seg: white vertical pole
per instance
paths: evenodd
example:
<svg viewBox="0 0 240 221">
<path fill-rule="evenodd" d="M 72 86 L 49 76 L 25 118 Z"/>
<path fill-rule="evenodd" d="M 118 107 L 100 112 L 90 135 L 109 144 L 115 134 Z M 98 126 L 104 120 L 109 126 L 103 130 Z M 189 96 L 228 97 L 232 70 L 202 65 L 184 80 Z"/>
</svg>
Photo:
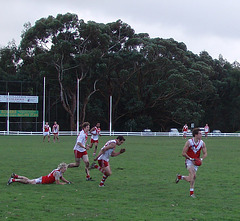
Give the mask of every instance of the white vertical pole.
<svg viewBox="0 0 240 221">
<path fill-rule="evenodd" d="M 77 79 L 77 136 L 79 133 L 79 85 L 80 79 Z"/>
<path fill-rule="evenodd" d="M 110 135 L 111 137 L 112 132 L 112 95 L 110 95 L 110 106 L 109 104 L 110 108 L 110 119 L 109 122 L 110 120 L 109 124 Z"/>
<path fill-rule="evenodd" d="M 9 111 L 10 105 L 9 106 L 10 101 L 9 103 L 10 96 L 9 98 L 9 91 L 8 94 L 8 106 L 7 104 L 8 108 L 7 119 L 7 133 L 9 136 L 9 129 L 10 125 L 9 122 L 10 118 L 9 115 L 10 115 Z"/>
<path fill-rule="evenodd" d="M 45 78 L 44 76 L 43 89 L 43 120 L 42 131 L 44 132 L 45 118 Z"/>
</svg>

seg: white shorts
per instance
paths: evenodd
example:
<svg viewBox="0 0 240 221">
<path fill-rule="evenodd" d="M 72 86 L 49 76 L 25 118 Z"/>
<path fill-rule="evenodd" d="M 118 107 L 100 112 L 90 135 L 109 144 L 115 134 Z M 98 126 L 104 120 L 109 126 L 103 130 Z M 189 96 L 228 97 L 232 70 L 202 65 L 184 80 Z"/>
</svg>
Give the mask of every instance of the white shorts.
<svg viewBox="0 0 240 221">
<path fill-rule="evenodd" d="M 187 169 L 192 168 L 190 167 L 194 167 L 194 170 L 197 172 L 199 166 L 194 165 L 193 163 L 194 162 L 188 159 L 185 160 L 185 165 Z"/>
<path fill-rule="evenodd" d="M 43 135 L 46 136 L 50 135 L 50 133 L 48 132 L 43 132 Z"/>
<path fill-rule="evenodd" d="M 34 179 L 36 185 L 37 184 L 42 184 L 42 177 L 41 177 Z"/>
</svg>

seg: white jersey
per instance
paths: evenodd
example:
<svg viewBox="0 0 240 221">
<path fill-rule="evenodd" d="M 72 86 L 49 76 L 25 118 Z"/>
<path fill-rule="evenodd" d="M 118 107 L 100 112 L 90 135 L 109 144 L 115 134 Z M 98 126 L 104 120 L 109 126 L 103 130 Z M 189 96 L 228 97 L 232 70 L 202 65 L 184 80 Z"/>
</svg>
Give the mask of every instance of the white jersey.
<svg viewBox="0 0 240 221">
<path fill-rule="evenodd" d="M 54 125 L 53 124 L 53 128 L 52 132 L 56 134 L 59 132 L 59 128 L 58 124 Z"/>
<path fill-rule="evenodd" d="M 99 156 L 98 160 L 103 160 L 108 162 L 110 157 L 112 153 L 115 149 L 116 148 L 113 148 L 109 149 Z M 111 143 L 116 143 L 116 140 L 110 140 L 104 145 L 105 146 L 100 149 L 102 150 Z"/>
<path fill-rule="evenodd" d="M 73 149 L 79 151 L 79 152 L 83 152 L 87 150 L 86 149 L 82 147 L 81 147 L 77 144 L 80 143 L 85 147 L 85 145 L 87 141 L 88 136 L 87 133 L 86 134 L 84 130 L 82 130 L 79 134 L 77 138 L 76 143 Z"/>
<path fill-rule="evenodd" d="M 96 127 L 93 128 L 95 129 L 91 132 L 92 136 L 91 134 L 91 139 L 96 141 L 97 140 L 98 140 L 100 133 L 101 129 Z"/>
</svg>

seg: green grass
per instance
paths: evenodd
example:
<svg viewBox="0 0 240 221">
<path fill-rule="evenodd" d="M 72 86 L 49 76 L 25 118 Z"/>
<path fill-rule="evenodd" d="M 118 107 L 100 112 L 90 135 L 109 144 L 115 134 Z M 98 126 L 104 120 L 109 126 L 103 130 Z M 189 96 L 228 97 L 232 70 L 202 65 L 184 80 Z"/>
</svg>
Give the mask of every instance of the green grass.
<svg viewBox="0 0 240 221">
<path fill-rule="evenodd" d="M 42 143 L 42 136 L 1 136 L 0 153 L 1 158 L 0 165 L 1 170 L 0 183 L 0 220 L 124 220 L 224 220 L 240 220 L 239 207 L 240 203 L 239 178 L 239 157 L 240 153 L 239 138 L 220 138 L 222 137 L 204 139 L 207 145 L 208 155 L 203 164 L 198 170 L 195 191 L 197 199 L 189 198 L 189 183 L 182 181 L 175 185 L 175 177 L 178 172 L 187 175 L 184 163 L 184 159 L 181 155 L 182 149 L 186 140 L 175 137 L 127 137 L 124 146 L 127 150 L 125 154 L 109 159 L 113 174 L 107 179 L 105 188 L 97 187 L 103 175 L 97 170 L 92 170 L 91 175 L 95 181 L 86 183 L 83 161 L 79 168 L 69 168 L 63 176 L 75 183 L 71 185 L 26 185 L 17 183 L 7 186 L 6 182 L 12 172 L 32 178 L 36 178 L 42 175 L 46 175 L 61 162 L 74 162 L 73 148 L 76 137 L 60 137 L 60 143 Z M 100 139 L 99 148 L 110 138 L 102 136 Z M 93 161 L 92 150 L 89 151 L 90 162 Z"/>
</svg>

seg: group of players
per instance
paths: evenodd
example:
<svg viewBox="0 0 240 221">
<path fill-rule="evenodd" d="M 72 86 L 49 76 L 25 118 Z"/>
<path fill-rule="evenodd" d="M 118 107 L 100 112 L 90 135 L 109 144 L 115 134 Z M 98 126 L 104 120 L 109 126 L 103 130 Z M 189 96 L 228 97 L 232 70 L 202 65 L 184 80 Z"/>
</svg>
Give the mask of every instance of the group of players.
<svg viewBox="0 0 240 221">
<path fill-rule="evenodd" d="M 55 121 L 52 127 L 52 131 L 51 132 L 51 128 L 48 123 L 47 121 L 45 124 L 43 130 L 43 142 L 44 142 L 46 137 L 48 137 L 48 142 L 50 142 L 50 136 L 52 132 L 54 136 L 53 140 L 55 144 L 56 139 L 58 142 L 59 140 L 59 126 L 56 121 Z"/>
<path fill-rule="evenodd" d="M 186 139 L 188 131 L 188 126 L 189 125 L 185 124 L 182 129 L 184 139 L 185 138 Z M 207 137 L 209 132 L 210 132 L 210 129 L 207 123 L 204 128 L 205 137 Z"/>
<path fill-rule="evenodd" d="M 87 121 L 82 124 L 82 129 L 77 138 L 76 143 L 73 149 L 74 150 L 75 162 L 68 164 L 64 163 L 60 163 L 56 169 L 55 169 L 47 175 L 34 179 L 30 179 L 24 176 L 22 176 L 12 173 L 9 179 L 7 184 L 9 185 L 12 183 L 17 182 L 27 184 L 50 184 L 55 182 L 57 184 L 70 184 L 71 182 L 65 179 L 63 175 L 67 168 L 79 167 L 81 158 L 85 164 L 86 181 L 91 181 L 92 179 L 90 176 L 89 170 L 94 168 L 98 170 L 103 173 L 102 179 L 98 187 L 104 187 L 105 182 L 108 177 L 112 174 L 109 162 L 109 158 L 117 156 L 125 152 L 125 148 L 121 148 L 119 152 L 115 152 L 116 146 L 119 146 L 123 144 L 125 140 L 123 136 L 118 136 L 116 139 L 110 140 L 102 147 L 97 156 L 96 155 L 97 148 L 98 144 L 98 139 L 100 135 L 100 123 L 97 123 L 95 127 L 90 130 L 90 125 Z M 93 156 L 95 156 L 94 161 L 98 161 L 98 165 L 94 162 L 89 168 L 89 160 L 87 150 L 91 149 L 94 143 L 95 146 Z M 48 136 L 50 132 L 50 128 L 47 121 L 46 123 L 46 131 L 44 127 L 44 133 L 45 131 L 44 137 Z M 59 132 L 59 126 L 55 120 L 53 128 L 53 132 Z M 89 132 L 91 135 L 91 144 L 86 144 L 88 137 Z M 64 182 L 60 182 L 61 179 Z"/>
<path fill-rule="evenodd" d="M 70 184 L 71 182 L 67 180 L 63 177 L 63 173 L 67 170 L 67 168 L 79 167 L 81 158 L 85 164 L 86 181 L 92 181 L 89 170 L 94 168 L 98 170 L 103 173 L 102 179 L 98 187 L 104 187 L 105 182 L 108 177 L 112 174 L 109 162 L 109 158 L 117 156 L 125 152 L 124 148 L 119 151 L 120 152 L 115 152 L 116 146 L 119 146 L 123 144 L 125 140 L 123 136 L 119 136 L 115 139 L 107 141 L 105 145 L 101 149 L 97 155 L 96 154 L 98 143 L 98 139 L 100 135 L 100 123 L 97 123 L 95 127 L 90 130 L 90 125 L 87 121 L 82 124 L 82 129 L 77 138 L 76 143 L 73 149 L 74 150 L 75 162 L 70 164 L 62 163 L 58 165 L 57 169 L 55 169 L 50 173 L 47 176 L 43 176 L 36 179 L 30 179 L 26 177 L 18 175 L 13 173 L 8 181 L 8 185 L 14 182 L 29 184 L 47 184 L 56 182 L 56 184 Z M 202 133 L 199 128 L 195 128 L 192 132 L 193 137 L 186 142 L 182 151 L 182 155 L 185 159 L 185 165 L 189 173 L 187 176 L 177 174 L 175 182 L 177 183 L 181 180 L 184 180 L 190 183 L 190 196 L 195 199 L 194 188 L 196 177 L 196 173 L 203 160 L 207 157 L 207 150 L 205 142 L 202 139 Z M 89 160 L 87 151 L 92 147 L 94 143 L 95 146 L 93 154 L 95 156 L 94 161 L 98 161 L 98 165 L 94 162 L 90 167 Z M 86 144 L 88 137 L 89 132 L 91 135 L 91 144 Z M 205 136 L 209 129 L 205 131 Z M 202 151 L 202 155 L 200 159 L 200 157 Z M 64 182 L 60 182 L 61 179 Z"/>
</svg>

